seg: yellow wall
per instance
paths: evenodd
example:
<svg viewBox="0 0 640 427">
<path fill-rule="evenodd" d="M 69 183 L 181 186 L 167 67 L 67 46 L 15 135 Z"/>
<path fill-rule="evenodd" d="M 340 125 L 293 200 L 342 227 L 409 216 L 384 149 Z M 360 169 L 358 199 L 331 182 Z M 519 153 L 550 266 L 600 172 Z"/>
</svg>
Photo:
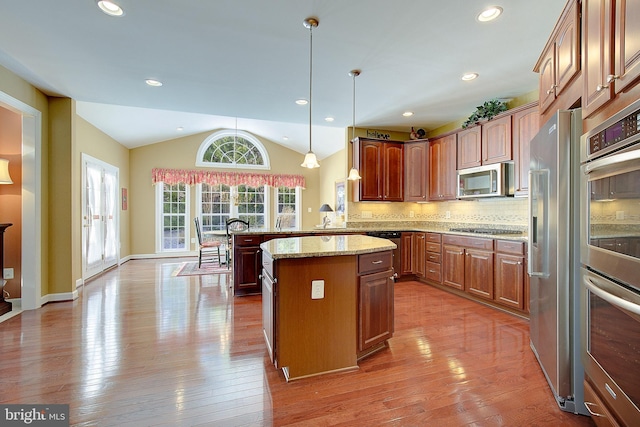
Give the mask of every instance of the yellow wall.
<svg viewBox="0 0 640 427">
<path fill-rule="evenodd" d="M 204 140 L 217 130 L 207 132 L 136 148 L 130 151 L 130 187 L 131 230 L 130 241 L 132 254 L 152 254 L 156 253 L 155 244 L 155 189 L 153 185 L 151 172 L 153 168 L 196 169 L 207 169 L 195 167 L 197 151 Z M 263 172 L 268 173 L 300 174 L 305 176 L 306 189 L 302 191 L 302 226 L 307 229 L 317 223 L 320 197 L 320 174 L 323 168 L 309 170 L 299 166 L 303 159 L 303 155 L 267 140 L 256 136 L 265 147 L 270 159 L 271 170 Z M 191 188 L 191 217 L 195 216 L 195 189 Z M 272 211 L 270 214 L 272 223 L 275 216 Z M 191 229 L 191 236 L 195 238 L 195 231 Z M 232 169 L 241 172 L 250 170 Z"/>
</svg>

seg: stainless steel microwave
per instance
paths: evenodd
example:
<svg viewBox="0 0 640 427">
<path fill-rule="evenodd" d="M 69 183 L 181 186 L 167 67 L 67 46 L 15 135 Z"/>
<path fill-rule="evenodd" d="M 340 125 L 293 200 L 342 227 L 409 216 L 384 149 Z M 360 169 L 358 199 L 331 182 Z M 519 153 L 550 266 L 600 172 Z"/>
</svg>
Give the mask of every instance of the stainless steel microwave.
<svg viewBox="0 0 640 427">
<path fill-rule="evenodd" d="M 468 198 L 495 197 L 513 196 L 514 192 L 514 167 L 513 163 L 505 162 L 458 170 L 457 198 L 461 199 Z"/>
</svg>

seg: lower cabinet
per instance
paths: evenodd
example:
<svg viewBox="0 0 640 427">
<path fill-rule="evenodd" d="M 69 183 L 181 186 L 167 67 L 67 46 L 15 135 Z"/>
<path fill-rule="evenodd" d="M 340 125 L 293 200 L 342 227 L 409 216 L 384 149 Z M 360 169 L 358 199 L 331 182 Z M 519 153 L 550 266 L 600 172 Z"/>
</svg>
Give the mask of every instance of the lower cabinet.
<svg viewBox="0 0 640 427">
<path fill-rule="evenodd" d="M 446 235 L 442 247 L 442 268 L 443 284 L 450 287 L 460 290 L 464 290 L 464 282 L 465 276 L 464 271 L 465 249 L 462 247 L 446 243 Z"/>
<path fill-rule="evenodd" d="M 414 274 L 413 254 L 414 240 L 414 232 L 403 232 L 401 235 L 401 246 L 402 244 L 401 253 L 402 258 L 400 275 L 409 275 Z"/>
<path fill-rule="evenodd" d="M 394 286 L 391 251 L 372 254 L 359 255 L 358 266 L 359 280 L 358 303 L 358 360 L 386 346 L 386 341 L 392 337 L 394 330 Z"/>
<path fill-rule="evenodd" d="M 584 387 L 584 404 L 591 415 L 592 419 L 596 426 L 601 427 L 617 427 L 621 425 L 618 422 L 612 412 L 608 407 L 604 400 L 600 398 L 594 388 L 586 378 L 583 383 Z"/>
<path fill-rule="evenodd" d="M 426 249 L 426 233 L 422 232 L 414 232 L 414 249 L 413 254 L 414 264 L 414 272 L 418 278 L 425 278 L 426 259 L 425 261 Z"/>
<path fill-rule="evenodd" d="M 263 333 L 268 352 L 272 363 L 276 362 L 274 349 L 275 350 L 275 295 L 275 281 L 272 276 L 273 270 L 269 271 L 265 268 L 262 272 L 262 317 Z M 266 253 L 262 259 L 267 258 L 272 266 L 272 260 Z"/>
<path fill-rule="evenodd" d="M 525 276 L 527 273 L 525 269 L 524 245 L 522 242 L 500 241 L 499 239 L 496 243 L 495 266 L 495 298 L 496 302 L 509 307 L 520 310 L 525 310 Z"/>
<path fill-rule="evenodd" d="M 261 284 L 259 280 L 261 266 L 261 251 L 259 246 L 263 238 L 259 235 L 235 235 L 233 238 L 233 259 L 232 263 L 233 273 L 234 295 L 260 294 L 261 290 Z"/>
<path fill-rule="evenodd" d="M 442 275 L 441 254 L 442 250 L 441 239 L 441 234 L 437 233 L 426 233 L 426 268 L 425 277 L 430 281 L 438 284 L 442 284 Z"/>
<path fill-rule="evenodd" d="M 465 291 L 478 297 L 490 300 L 494 300 L 494 271 L 493 252 L 484 251 L 473 249 L 465 249 L 465 266 L 464 270 L 465 278 Z"/>
</svg>

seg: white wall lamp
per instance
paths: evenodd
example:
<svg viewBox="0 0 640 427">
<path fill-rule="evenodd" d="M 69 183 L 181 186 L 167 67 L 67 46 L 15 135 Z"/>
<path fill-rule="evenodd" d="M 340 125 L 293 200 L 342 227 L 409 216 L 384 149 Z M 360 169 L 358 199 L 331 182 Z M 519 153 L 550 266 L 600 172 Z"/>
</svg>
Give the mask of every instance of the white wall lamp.
<svg viewBox="0 0 640 427">
<path fill-rule="evenodd" d="M 6 159 L 0 159 L 0 184 L 13 184 L 13 182 L 10 176 L 8 167 L 10 162 Z"/>
<path fill-rule="evenodd" d="M 312 30 L 318 26 L 319 22 L 317 18 L 310 17 L 304 20 L 303 25 L 310 30 L 310 46 L 309 89 L 309 152 L 305 155 L 304 160 L 301 166 L 309 169 L 316 168 L 320 166 L 315 155 L 312 150 L 312 78 L 312 63 L 313 53 Z"/>
<path fill-rule="evenodd" d="M 353 79 L 353 112 L 352 135 L 352 144 L 356 144 L 355 137 L 355 128 L 356 106 L 356 82 L 355 84 L 356 77 L 360 75 L 361 71 L 359 70 L 353 70 L 348 73 Z M 348 178 L 346 179 L 353 181 L 362 179 L 355 165 L 355 156 L 352 156 L 352 167 L 349 172 Z"/>
</svg>

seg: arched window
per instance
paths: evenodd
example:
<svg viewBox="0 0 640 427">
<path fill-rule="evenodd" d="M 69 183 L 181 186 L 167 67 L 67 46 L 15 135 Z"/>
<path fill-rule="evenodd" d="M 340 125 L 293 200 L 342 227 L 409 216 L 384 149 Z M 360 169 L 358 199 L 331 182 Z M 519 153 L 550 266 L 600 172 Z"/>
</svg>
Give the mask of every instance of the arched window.
<svg viewBox="0 0 640 427">
<path fill-rule="evenodd" d="M 270 164 L 268 155 L 266 150 L 259 140 L 252 135 L 246 132 L 227 129 L 215 133 L 206 138 L 201 145 L 197 153 L 196 162 L 196 166 L 206 167 L 229 168 L 260 169 L 270 169 Z"/>
</svg>

